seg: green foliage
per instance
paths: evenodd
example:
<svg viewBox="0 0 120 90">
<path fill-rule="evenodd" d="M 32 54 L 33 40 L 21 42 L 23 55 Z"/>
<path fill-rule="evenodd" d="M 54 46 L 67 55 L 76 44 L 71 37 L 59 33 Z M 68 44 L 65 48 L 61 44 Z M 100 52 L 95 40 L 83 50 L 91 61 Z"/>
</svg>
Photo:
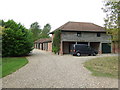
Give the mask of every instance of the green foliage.
<svg viewBox="0 0 120 90">
<path fill-rule="evenodd" d="M 54 33 L 53 43 L 52 48 L 52 50 L 55 54 L 59 52 L 60 48 L 61 35 L 61 31 L 60 30 L 56 30 Z"/>
<path fill-rule="evenodd" d="M 3 28 L 4 22 L 3 20 L 2 20 L 0 20 L 0 26 L 2 26 Z"/>
<path fill-rule="evenodd" d="M 60 48 L 56 46 L 53 46 L 52 50 L 55 54 L 59 52 Z"/>
<path fill-rule="evenodd" d="M 120 12 L 120 1 L 117 2 L 113 1 L 115 2 L 111 1 L 105 1 L 103 10 L 106 14 L 106 18 L 104 20 L 105 22 L 105 26 L 108 31 L 108 34 L 112 35 L 112 40 L 114 41 L 118 41 L 118 32 L 120 31 L 119 27 L 120 29 L 120 14 L 119 16 Z"/>
<path fill-rule="evenodd" d="M 6 21 L 4 27 L 6 28 L 3 30 L 2 37 L 2 48 L 3 46 L 2 51 L 2 55 L 3 57 L 10 56 L 23 56 L 29 54 L 30 52 L 33 48 L 33 42 L 32 35 L 31 31 L 27 30 L 24 26 L 23 27 L 20 23 L 18 24 L 12 20 L 8 20 L 7 23 Z"/>
<path fill-rule="evenodd" d="M 51 28 L 50 24 L 46 24 L 43 29 L 40 35 L 40 38 L 49 38 L 50 36 L 49 37 L 49 33 L 51 29 Z"/>
<path fill-rule="evenodd" d="M 40 33 L 41 33 L 40 24 L 39 26 L 38 22 L 35 22 L 31 24 L 30 29 L 33 34 L 33 36 L 32 36 L 34 41 L 38 39 L 39 39 Z"/>
<path fill-rule="evenodd" d="M 4 27 L 0 26 L 0 56 L 2 56 L 2 32 L 4 29 Z"/>
<path fill-rule="evenodd" d="M 33 36 L 34 41 L 35 41 L 41 38 L 49 38 L 50 36 L 49 37 L 49 33 L 51 29 L 51 28 L 50 24 L 46 24 L 43 29 L 40 29 L 40 24 L 39 26 L 38 22 L 33 22 L 35 23 L 32 23 L 30 27 L 30 32 L 31 30 L 33 34 L 32 38 Z"/>
<path fill-rule="evenodd" d="M 2 54 L 2 31 L 4 30 L 3 23 L 4 23 L 3 20 L 0 20 L 0 57 Z"/>
</svg>

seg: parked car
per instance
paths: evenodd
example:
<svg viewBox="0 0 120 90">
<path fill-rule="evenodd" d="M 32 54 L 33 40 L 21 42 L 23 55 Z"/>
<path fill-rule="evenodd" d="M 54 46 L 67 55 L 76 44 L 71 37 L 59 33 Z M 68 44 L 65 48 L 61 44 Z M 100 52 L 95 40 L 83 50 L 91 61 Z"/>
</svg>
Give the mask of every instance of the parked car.
<svg viewBox="0 0 120 90">
<path fill-rule="evenodd" d="M 70 53 L 73 55 L 81 56 L 83 54 L 91 55 L 96 56 L 98 53 L 98 51 L 85 44 L 74 44 L 71 46 Z"/>
</svg>

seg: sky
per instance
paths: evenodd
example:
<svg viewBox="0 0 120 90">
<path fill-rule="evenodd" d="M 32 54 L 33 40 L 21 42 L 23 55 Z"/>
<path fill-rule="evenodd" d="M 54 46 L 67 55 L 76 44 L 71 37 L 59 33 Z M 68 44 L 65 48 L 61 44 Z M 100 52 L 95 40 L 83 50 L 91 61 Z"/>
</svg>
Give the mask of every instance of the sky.
<svg viewBox="0 0 120 90">
<path fill-rule="evenodd" d="M 37 21 L 41 27 L 42 28 L 43 28 L 45 24 L 49 23 L 50 24 L 52 28 L 51 31 L 59 27 L 69 21 L 80 22 L 89 22 L 94 23 L 101 26 L 104 26 L 104 19 L 106 15 L 101 8 L 103 7 L 103 1 L 101 0 L 0 0 L 1 5 L 0 6 L 0 11 L 1 11 L 0 15 L 0 19 L 6 20 L 5 21 L 9 19 L 13 19 L 14 21 L 19 22 L 27 28 L 30 28 L 30 25 L 35 22 Z"/>
</svg>

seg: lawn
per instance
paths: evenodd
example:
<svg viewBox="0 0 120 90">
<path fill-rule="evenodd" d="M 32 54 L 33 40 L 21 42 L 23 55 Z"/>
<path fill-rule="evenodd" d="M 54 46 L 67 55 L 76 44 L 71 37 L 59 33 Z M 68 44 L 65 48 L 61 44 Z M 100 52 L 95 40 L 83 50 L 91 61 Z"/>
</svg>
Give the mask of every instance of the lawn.
<svg viewBox="0 0 120 90">
<path fill-rule="evenodd" d="M 2 77 L 3 77 L 10 74 L 14 72 L 28 63 L 28 60 L 24 57 L 8 57 L 6 58 L 2 58 Z"/>
<path fill-rule="evenodd" d="M 118 78 L 118 57 L 116 56 L 112 56 L 108 57 L 101 57 L 90 60 L 84 63 L 84 66 L 93 73 L 91 74 L 95 76 L 109 77 L 114 78 Z"/>
</svg>

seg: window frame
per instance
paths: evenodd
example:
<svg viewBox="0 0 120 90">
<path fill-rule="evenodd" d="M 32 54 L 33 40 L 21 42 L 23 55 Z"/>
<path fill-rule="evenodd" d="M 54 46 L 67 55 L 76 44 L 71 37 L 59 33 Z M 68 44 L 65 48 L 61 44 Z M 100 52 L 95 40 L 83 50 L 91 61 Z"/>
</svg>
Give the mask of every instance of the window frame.
<svg viewBox="0 0 120 90">
<path fill-rule="evenodd" d="M 101 33 L 99 31 L 97 34 L 97 37 L 101 37 Z"/>
<path fill-rule="evenodd" d="M 77 37 L 81 37 L 81 32 L 77 32 Z"/>
</svg>

